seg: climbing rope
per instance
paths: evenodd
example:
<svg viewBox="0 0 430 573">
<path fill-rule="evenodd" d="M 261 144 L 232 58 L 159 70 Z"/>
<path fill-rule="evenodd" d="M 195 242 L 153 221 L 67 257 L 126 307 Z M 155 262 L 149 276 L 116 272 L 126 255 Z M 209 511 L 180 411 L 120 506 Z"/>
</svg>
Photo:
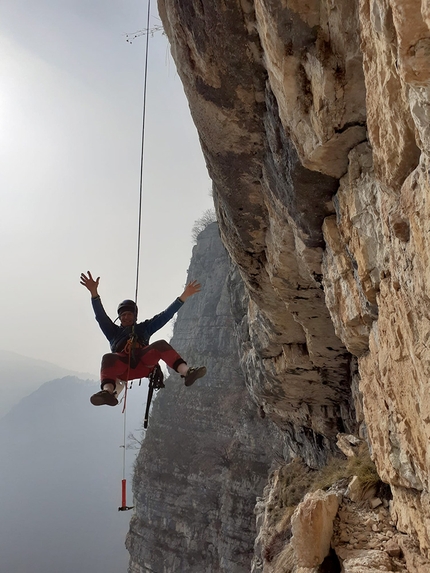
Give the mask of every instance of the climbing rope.
<svg viewBox="0 0 430 573">
<path fill-rule="evenodd" d="M 145 126 L 146 112 L 147 90 L 148 66 L 149 42 L 149 33 L 146 33 L 146 40 L 145 56 L 144 71 L 143 96 L 142 126 L 141 139 L 140 179 L 139 190 L 138 230 L 137 247 L 136 275 L 135 294 L 135 301 L 137 305 L 138 295 L 140 263 L 141 233 L 142 211 L 143 187 L 144 158 L 145 140 Z M 148 0 L 147 21 L 146 29 L 149 30 L 150 20 L 150 8 L 151 0 Z"/>
<path fill-rule="evenodd" d="M 140 172 L 139 189 L 138 220 L 137 247 L 135 293 L 135 302 L 137 306 L 139 284 L 141 237 L 142 215 L 143 193 L 144 158 L 145 142 L 146 110 L 147 96 L 148 67 L 149 38 L 149 32 L 146 37 L 144 68 L 143 95 L 142 121 L 141 140 Z M 129 354 L 127 378 L 124 389 L 123 407 L 122 411 L 123 415 L 123 443 L 121 447 L 123 448 L 123 467 L 121 492 L 122 504 L 117 511 L 125 511 L 133 508 L 127 506 L 126 499 L 126 434 L 127 422 L 126 409 L 128 382 L 134 339 L 134 326 L 133 324 L 131 339 L 132 341 Z M 147 12 L 146 29 L 150 30 L 150 16 L 151 0 L 148 0 L 147 7 Z"/>
</svg>

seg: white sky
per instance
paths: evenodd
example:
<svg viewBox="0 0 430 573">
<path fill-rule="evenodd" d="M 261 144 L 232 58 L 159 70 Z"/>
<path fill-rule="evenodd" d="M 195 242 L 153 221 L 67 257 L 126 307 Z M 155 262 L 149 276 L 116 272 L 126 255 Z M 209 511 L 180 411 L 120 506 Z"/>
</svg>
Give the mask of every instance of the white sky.
<svg viewBox="0 0 430 573">
<path fill-rule="evenodd" d="M 97 373 L 101 355 L 108 351 L 108 344 L 93 318 L 89 292 L 79 284 L 79 274 L 90 269 L 95 276 L 101 276 L 100 293 L 106 309 L 113 319 L 120 300 L 134 297 L 135 282 L 143 71 L 145 40 L 143 36 L 127 44 L 125 34 L 145 28 L 147 0 L 1 0 L 0 15 L 0 295 L 1 316 L 0 347 L 76 370 Z M 187 103 L 164 35 L 157 33 L 150 40 L 145 159 L 143 238 L 139 298 L 140 320 L 162 311 L 182 291 L 192 247 L 191 230 L 194 221 L 212 206 L 211 186 Z M 160 23 L 153 0 L 151 25 Z M 159 337 L 169 337 L 170 328 L 159 332 Z"/>
</svg>

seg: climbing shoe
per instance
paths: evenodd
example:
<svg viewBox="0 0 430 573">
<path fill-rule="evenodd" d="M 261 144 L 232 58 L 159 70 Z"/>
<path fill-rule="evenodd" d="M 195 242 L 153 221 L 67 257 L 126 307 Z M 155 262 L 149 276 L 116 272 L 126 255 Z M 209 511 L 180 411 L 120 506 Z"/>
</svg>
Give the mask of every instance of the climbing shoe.
<svg viewBox="0 0 430 573">
<path fill-rule="evenodd" d="M 187 373 L 183 377 L 185 381 L 185 386 L 190 386 L 198 379 L 206 375 L 206 367 L 202 366 L 204 367 L 189 368 Z"/>
<path fill-rule="evenodd" d="M 115 406 L 119 403 L 115 395 L 111 393 L 106 390 L 102 390 L 91 396 L 90 401 L 93 405 L 97 406 L 104 405 Z"/>
</svg>

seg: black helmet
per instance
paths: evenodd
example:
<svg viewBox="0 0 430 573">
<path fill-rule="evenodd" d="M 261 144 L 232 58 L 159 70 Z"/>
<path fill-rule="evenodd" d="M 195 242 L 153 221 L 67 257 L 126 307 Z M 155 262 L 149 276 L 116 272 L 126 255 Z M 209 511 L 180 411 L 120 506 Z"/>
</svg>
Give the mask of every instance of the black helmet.
<svg viewBox="0 0 430 573">
<path fill-rule="evenodd" d="M 137 318 L 138 308 L 135 302 L 131 300 L 127 299 L 123 301 L 118 305 L 118 307 L 117 312 L 119 317 L 123 312 L 130 311 L 128 312 L 133 312 L 136 316 Z"/>
</svg>

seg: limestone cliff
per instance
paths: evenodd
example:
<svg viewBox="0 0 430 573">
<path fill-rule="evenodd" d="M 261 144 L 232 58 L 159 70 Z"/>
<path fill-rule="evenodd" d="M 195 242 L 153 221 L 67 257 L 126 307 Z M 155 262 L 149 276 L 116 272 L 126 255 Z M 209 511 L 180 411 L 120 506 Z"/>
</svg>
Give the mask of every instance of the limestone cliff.
<svg viewBox="0 0 430 573">
<path fill-rule="evenodd" d="M 334 212 L 332 198 L 339 186 L 338 177 L 346 170 L 348 150 L 366 138 L 363 76 L 356 80 L 352 70 L 344 73 L 351 81 L 348 90 L 360 104 L 334 108 L 325 101 L 326 117 L 319 119 L 314 107 L 322 106 L 312 99 L 311 82 L 307 80 L 305 65 L 323 72 L 321 60 L 330 59 L 328 42 L 316 22 L 319 10 L 309 15 L 311 22 L 302 21 L 299 13 L 281 3 L 223 2 L 177 2 L 159 1 L 160 11 L 185 88 L 213 182 L 215 202 L 223 241 L 238 266 L 251 298 L 248 323 L 252 343 L 243 354 L 242 362 L 254 395 L 288 435 L 291 452 L 304 455 L 313 466 L 322 463 L 332 449 L 337 432 L 355 430 L 351 386 L 352 357 L 337 336 L 324 296 L 321 265 L 324 243 L 322 225 L 325 218 Z M 342 57 L 352 68 L 360 70 L 361 55 L 356 37 Z M 333 100 L 339 83 L 347 81 L 333 71 L 326 81 Z M 309 135 L 314 121 L 320 121 L 312 141 L 303 140 L 303 150 L 296 145 L 302 131 Z M 334 154 L 339 164 L 336 168 L 311 170 L 316 162 L 324 168 Z M 312 163 L 304 162 L 304 150 L 312 146 Z M 294 85 L 284 87 L 282 102 L 277 94 L 289 77 Z M 272 86 L 270 70 L 276 71 L 277 84 Z M 346 20 L 352 29 L 355 24 L 351 13 Z M 306 58 L 306 46 L 312 49 L 312 57 Z M 337 26 L 344 26 L 339 16 Z M 290 114 L 294 120 L 288 125 Z M 269 44 L 265 51 L 263 41 Z M 292 101 L 286 104 L 288 94 Z M 293 139 L 295 125 L 298 130 Z"/>
<path fill-rule="evenodd" d="M 274 455 L 282 456 L 282 444 L 274 425 L 262 420 L 247 391 L 238 358 L 238 347 L 234 334 L 234 318 L 230 309 L 229 284 L 239 302 L 245 295 L 240 277 L 230 267 L 229 258 L 220 240 L 217 223 L 213 223 L 200 234 L 189 268 L 188 280 L 197 279 L 202 283 L 202 291 L 185 304 L 178 314 L 171 343 L 191 364 L 207 366 L 207 375 L 187 389 L 176 373 L 168 378 L 164 389 L 156 396 L 144 442 L 136 462 L 133 485 L 136 509 L 131 521 L 127 544 L 130 555 L 130 573 L 153 571 L 160 573 L 212 573 L 216 571 L 226 573 L 245 573 L 249 571 L 256 531 L 253 511 L 256 497 L 262 493 Z"/>
<path fill-rule="evenodd" d="M 312 468 L 321 467 L 336 450 L 336 435 L 345 431 L 367 439 L 379 474 L 392 490 L 391 515 L 399 530 L 417 540 L 423 556 L 430 556 L 429 468 L 430 404 L 428 399 L 430 366 L 429 232 L 430 8 L 428 1 L 400 0 L 159 0 L 159 9 L 198 132 L 213 183 L 214 197 L 222 238 L 243 279 L 250 298 L 246 320 L 242 320 L 242 363 L 253 398 L 284 433 L 289 455 L 300 455 Z"/>
</svg>

